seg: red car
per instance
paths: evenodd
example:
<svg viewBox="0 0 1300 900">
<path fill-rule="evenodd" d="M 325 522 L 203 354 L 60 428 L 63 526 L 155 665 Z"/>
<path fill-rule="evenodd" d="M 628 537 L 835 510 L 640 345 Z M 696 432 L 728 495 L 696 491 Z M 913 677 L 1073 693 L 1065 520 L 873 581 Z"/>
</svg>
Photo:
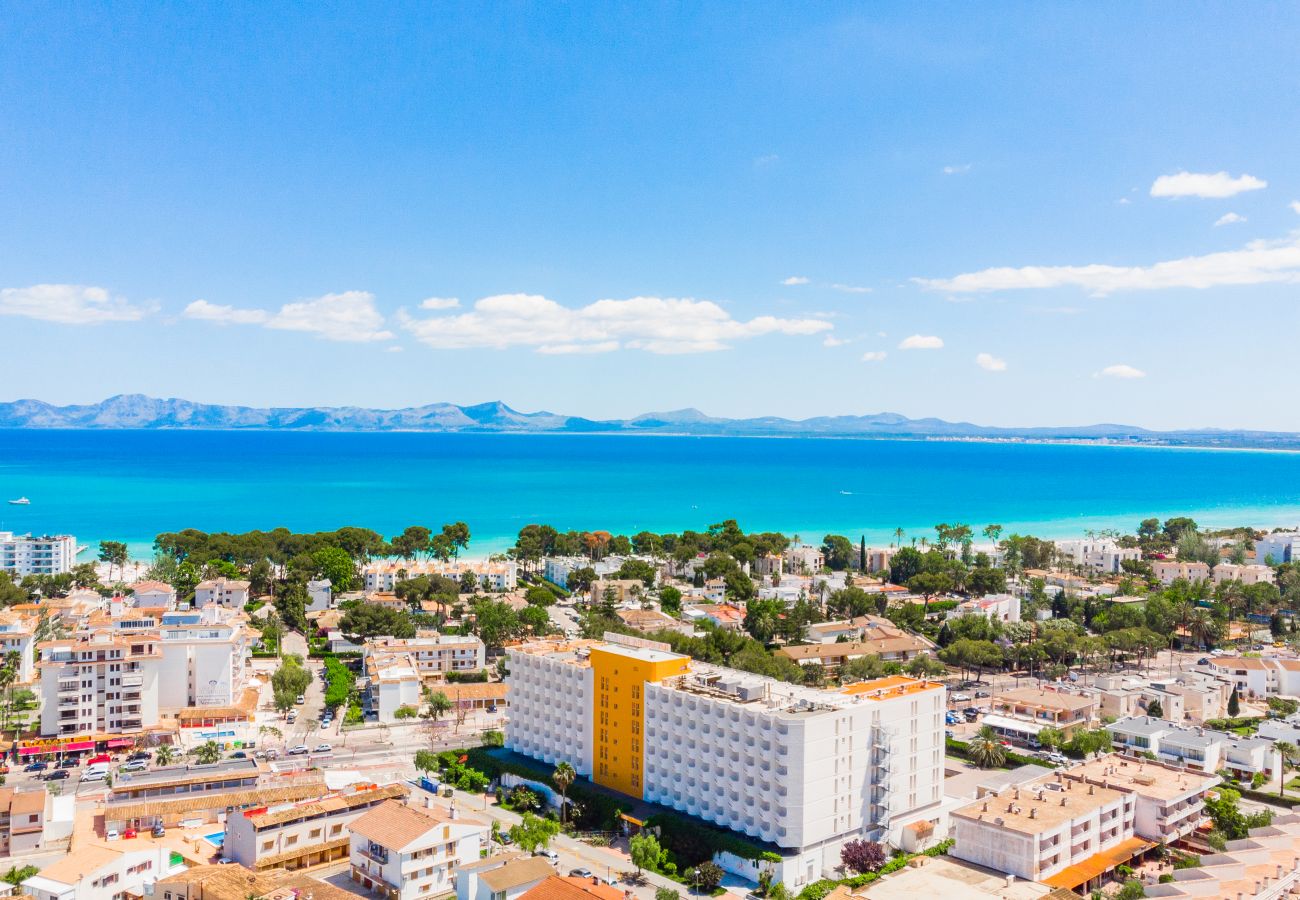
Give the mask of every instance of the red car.
<svg viewBox="0 0 1300 900">
<path fill-rule="evenodd" d="M 136 829 L 129 828 L 124 831 L 122 835 L 123 839 L 132 839 L 137 837 L 137 833 Z"/>
<path fill-rule="evenodd" d="M 100 754 L 88 760 L 88 765 L 91 765 L 99 763 L 110 763 L 113 761 L 111 756 L 107 754 Z"/>
</svg>

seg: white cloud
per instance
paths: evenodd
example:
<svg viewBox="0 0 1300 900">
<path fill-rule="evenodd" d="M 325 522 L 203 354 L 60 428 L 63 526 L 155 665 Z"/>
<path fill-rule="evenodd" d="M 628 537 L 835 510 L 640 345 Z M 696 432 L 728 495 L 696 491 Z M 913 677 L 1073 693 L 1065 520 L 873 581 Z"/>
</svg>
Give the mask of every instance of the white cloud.
<svg viewBox="0 0 1300 900">
<path fill-rule="evenodd" d="M 1294 212 L 1300 215 L 1300 200 L 1295 200 L 1297 201 L 1292 201 L 1289 205 L 1290 209 Z"/>
<path fill-rule="evenodd" d="M 837 338 L 832 335 L 828 335 L 823 341 L 823 346 L 830 348 L 837 347 L 849 343 L 848 339 Z"/>
<path fill-rule="evenodd" d="M 1215 227 L 1230 224 L 1247 222 L 1247 218 L 1234 212 L 1227 212 L 1214 222 Z"/>
<path fill-rule="evenodd" d="M 808 335 L 829 331 L 833 325 L 821 319 L 785 319 L 762 315 L 746 321 L 734 319 L 716 303 L 685 298 L 637 297 L 625 300 L 601 300 L 573 309 L 539 295 L 511 294 L 491 296 L 476 301 L 470 311 L 455 315 L 418 318 L 399 312 L 400 324 L 424 344 L 439 349 L 533 347 L 543 353 L 606 352 L 622 347 L 660 354 L 706 352 L 727 349 L 728 342 L 772 334 Z"/>
<path fill-rule="evenodd" d="M 1123 379 L 1139 379 L 1146 376 L 1145 372 L 1132 366 L 1124 364 L 1116 364 L 1105 367 L 1093 377 L 1109 377 Z"/>
<path fill-rule="evenodd" d="M 182 313 L 183 317 L 196 320 L 216 322 L 223 324 L 265 324 L 270 318 L 270 313 L 260 309 L 239 309 L 232 306 L 215 304 L 199 299 L 189 304 Z"/>
<path fill-rule="evenodd" d="M 314 334 L 323 339 L 344 342 L 372 342 L 392 339 L 394 334 L 384 328 L 384 317 L 375 306 L 373 294 L 361 291 L 350 291 L 337 294 L 327 294 L 317 298 L 285 304 L 275 313 L 259 309 L 243 309 L 197 300 L 187 306 L 183 313 L 186 318 L 230 324 L 257 324 L 271 329 L 296 331 Z"/>
<path fill-rule="evenodd" d="M 761 155 L 753 159 L 753 167 L 757 170 L 761 170 L 770 168 L 778 163 L 780 159 L 779 154 L 772 153 L 770 154 Z"/>
<path fill-rule="evenodd" d="M 1151 185 L 1150 192 L 1151 197 L 1177 198 L 1190 196 L 1215 199 L 1227 198 L 1245 192 L 1267 188 L 1267 182 L 1246 173 L 1234 178 L 1225 171 L 1214 173 L 1196 173 L 1181 171 L 1175 174 L 1159 176 Z"/>
<path fill-rule="evenodd" d="M 887 356 L 887 351 L 868 351 L 862 355 L 861 360 L 865 362 L 874 362 L 883 361 Z"/>
<path fill-rule="evenodd" d="M 137 321 L 148 315 L 153 308 L 132 304 L 120 297 L 114 296 L 102 287 L 62 284 L 38 284 L 27 287 L 0 289 L 0 315 L 22 317 L 62 324 L 79 325 Z"/>
<path fill-rule="evenodd" d="M 872 293 L 872 288 L 839 283 L 835 283 L 830 285 L 832 289 L 843 293 L 860 294 Z"/>
<path fill-rule="evenodd" d="M 914 334 L 901 341 L 897 348 L 904 350 L 931 350 L 943 348 L 944 342 L 940 337 Z"/>
<path fill-rule="evenodd" d="M 395 353 L 403 352 L 404 348 L 399 345 L 392 345 L 386 348 L 384 352 Z"/>
<path fill-rule="evenodd" d="M 787 286 L 795 286 L 806 285 L 810 283 L 810 279 L 802 276 L 792 276 L 786 278 L 781 281 L 781 284 Z"/>
<path fill-rule="evenodd" d="M 1300 233 L 1281 240 L 1250 242 L 1242 249 L 1158 262 L 1149 266 L 1118 266 L 1110 265 L 997 267 L 940 279 L 918 278 L 912 280 L 927 289 L 961 293 L 974 293 L 1008 290 L 1078 287 L 1099 296 L 1118 291 L 1181 288 L 1203 289 L 1212 287 L 1300 281 Z"/>
<path fill-rule="evenodd" d="M 431 297 L 424 300 L 419 304 L 419 308 L 427 310 L 442 310 L 460 307 L 460 302 L 458 298 Z"/>
<path fill-rule="evenodd" d="M 981 352 L 976 357 L 976 364 L 983 370 L 993 372 L 1002 372 L 1007 369 L 1007 365 L 1004 359 L 999 358 L 987 353 Z"/>
<path fill-rule="evenodd" d="M 946 175 L 968 174 L 974 166 L 970 163 L 957 165 L 948 165 L 943 167 L 942 172 Z"/>
<path fill-rule="evenodd" d="M 1115 202 L 1119 205 L 1129 205 L 1131 201 L 1126 197 L 1121 197 Z"/>
</svg>

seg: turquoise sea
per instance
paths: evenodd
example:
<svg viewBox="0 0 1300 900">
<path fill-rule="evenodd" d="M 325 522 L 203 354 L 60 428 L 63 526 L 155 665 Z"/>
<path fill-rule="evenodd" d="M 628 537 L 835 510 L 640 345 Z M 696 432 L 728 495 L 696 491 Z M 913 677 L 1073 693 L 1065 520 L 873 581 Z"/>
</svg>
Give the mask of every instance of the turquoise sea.
<svg viewBox="0 0 1300 900">
<path fill-rule="evenodd" d="M 277 527 L 311 531 L 358 524 L 392 535 L 408 524 L 465 520 L 472 529 L 471 554 L 502 550 L 525 523 L 549 523 L 561 529 L 604 529 L 614 532 L 697 530 L 732 516 L 746 529 L 778 530 L 815 540 L 830 531 L 887 542 L 896 526 L 928 536 L 937 522 L 1002 523 L 1006 529 L 1058 537 L 1112 525 L 1132 530 L 1141 517 L 1191 514 L 1204 524 L 1294 525 L 1300 522 L 1300 453 L 1061 445 L 807 438 L 773 439 L 573 435 L 0 430 L 0 498 L 29 497 L 30 506 L 0 505 L 0 530 L 72 533 L 85 545 L 104 539 L 125 540 L 144 558 L 155 533 L 193 527 L 211 531 Z"/>
</svg>

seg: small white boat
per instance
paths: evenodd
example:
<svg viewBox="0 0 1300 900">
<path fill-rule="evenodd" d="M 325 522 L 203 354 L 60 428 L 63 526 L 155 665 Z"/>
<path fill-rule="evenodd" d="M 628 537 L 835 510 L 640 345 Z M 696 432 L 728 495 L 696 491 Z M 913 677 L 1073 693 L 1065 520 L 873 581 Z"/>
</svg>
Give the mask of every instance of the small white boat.
<svg viewBox="0 0 1300 900">
<path fill-rule="evenodd" d="M 11 505 L 30 505 L 30 500 L 24 496 L 16 499 L 11 499 L 7 502 Z"/>
</svg>

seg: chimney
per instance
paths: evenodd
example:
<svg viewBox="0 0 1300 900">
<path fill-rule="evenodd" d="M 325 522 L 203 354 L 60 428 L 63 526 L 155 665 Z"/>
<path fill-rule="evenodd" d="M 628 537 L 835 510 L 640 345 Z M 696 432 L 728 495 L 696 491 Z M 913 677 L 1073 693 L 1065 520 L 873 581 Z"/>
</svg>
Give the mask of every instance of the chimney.
<svg viewBox="0 0 1300 900">
<path fill-rule="evenodd" d="M 1068 797 L 1062 796 L 1060 802 L 1060 806 L 1063 807 L 1067 806 Z"/>
<path fill-rule="evenodd" d="M 426 795 L 424 799 L 424 804 L 426 809 L 430 809 L 433 807 L 432 798 Z"/>
<path fill-rule="evenodd" d="M 1029 819 L 1033 820 L 1037 818 L 1037 807 L 1031 807 L 1029 815 Z"/>
<path fill-rule="evenodd" d="M 1091 797 L 1095 792 L 1095 786 L 1090 783 L 1089 786 L 1088 793 Z"/>
<path fill-rule="evenodd" d="M 454 801 L 450 804 L 449 817 L 452 820 L 456 820 L 458 812 L 455 802 Z"/>
<path fill-rule="evenodd" d="M 1020 799 L 1020 791 L 1019 787 L 1016 787 L 1013 792 L 1014 799 Z"/>
<path fill-rule="evenodd" d="M 982 806 L 982 812 L 989 812 L 989 804 L 986 799 Z"/>
</svg>

